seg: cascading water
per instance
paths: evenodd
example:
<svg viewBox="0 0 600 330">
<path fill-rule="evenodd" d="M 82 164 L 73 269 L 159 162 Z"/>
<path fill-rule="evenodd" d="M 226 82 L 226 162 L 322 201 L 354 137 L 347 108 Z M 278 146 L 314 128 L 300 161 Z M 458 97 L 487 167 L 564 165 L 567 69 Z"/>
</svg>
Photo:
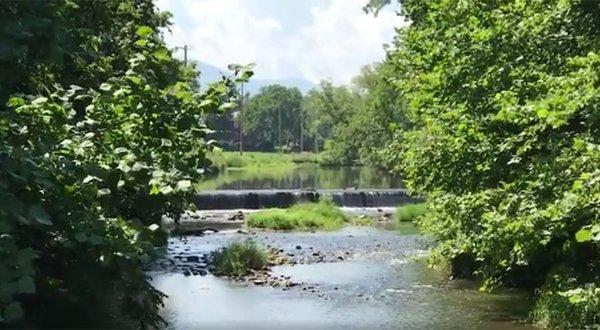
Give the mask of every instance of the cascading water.
<svg viewBox="0 0 600 330">
<path fill-rule="evenodd" d="M 408 195 L 404 189 L 350 189 L 328 190 L 266 190 L 222 190 L 201 192 L 195 196 L 195 203 L 197 208 L 201 210 L 222 209 L 254 209 L 274 207 L 288 207 L 299 202 L 312 202 L 317 201 L 323 198 L 329 198 L 336 204 L 343 207 L 391 207 L 416 201 Z"/>
</svg>

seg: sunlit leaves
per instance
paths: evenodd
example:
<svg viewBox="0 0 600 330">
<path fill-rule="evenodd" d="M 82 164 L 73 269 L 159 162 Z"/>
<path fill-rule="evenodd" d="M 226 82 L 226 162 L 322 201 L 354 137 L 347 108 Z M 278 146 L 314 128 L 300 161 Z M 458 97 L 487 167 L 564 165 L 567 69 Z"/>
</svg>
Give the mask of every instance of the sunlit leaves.
<svg viewBox="0 0 600 330">
<path fill-rule="evenodd" d="M 152 28 L 148 26 L 140 26 L 136 31 L 136 35 L 140 36 L 141 37 L 146 37 L 150 35 L 154 32 Z"/>
<path fill-rule="evenodd" d="M 598 167 L 600 160 L 600 111 L 600 59 L 598 55 L 598 34 L 589 27 L 597 25 L 600 6 L 594 1 L 515 1 L 501 2 L 407 0 L 402 2 L 402 12 L 413 22 L 397 34 L 395 45 L 388 53 L 388 62 L 397 69 L 389 79 L 409 104 L 407 116 L 413 121 L 410 129 L 397 132 L 396 138 L 386 152 L 394 168 L 403 174 L 408 188 L 419 194 L 428 195 L 433 213 L 421 224 L 441 241 L 436 250 L 450 259 L 464 254 L 473 259 L 476 273 L 484 278 L 487 289 L 504 284 L 545 283 L 549 270 L 558 272 L 569 281 L 560 291 L 567 293 L 562 301 L 552 291 L 541 294 L 560 302 L 543 317 L 555 326 L 582 328 L 592 325 L 591 320 L 597 320 L 597 293 L 583 288 L 587 283 L 600 281 L 599 246 L 600 183 Z M 567 309 L 563 301 L 580 306 L 575 309 Z"/>
<path fill-rule="evenodd" d="M 0 56 L 1 73 L 0 86 L 0 203 L 0 327 L 26 316 L 28 327 L 45 327 L 36 323 L 49 305 L 63 305 L 66 312 L 73 301 L 89 301 L 95 295 L 112 295 L 114 290 L 127 301 L 117 313 L 138 322 L 141 329 L 161 325 L 158 308 L 162 295 L 151 287 L 141 267 L 153 258 L 156 246 L 166 243 L 165 231 L 156 226 L 165 214 L 177 219 L 187 205 L 192 183 L 202 178 L 206 151 L 213 146 L 206 144 L 206 130 L 201 124 L 203 115 L 218 110 L 221 105 L 230 101 L 235 80 L 248 78 L 251 73 L 240 67 L 236 77 L 223 79 L 204 92 L 197 90 L 194 71 L 174 58 L 157 31 L 166 25 L 166 16 L 157 13 L 151 1 L 109 0 L 101 6 L 89 1 L 70 0 L 47 2 L 12 2 L 0 7 L 0 31 L 16 20 L 21 20 L 20 30 L 27 31 L 34 25 L 40 26 L 24 40 L 12 39 L 8 57 Z M 71 317 L 52 313 L 53 324 L 63 324 Z M 80 290 L 88 275 L 95 276 L 94 286 Z M 95 313 L 107 315 L 108 306 L 95 305 Z M 43 283 L 45 295 L 37 296 L 35 283 Z M 35 44 L 35 52 L 23 53 Z M 64 267 L 80 264 L 86 267 Z"/>
<path fill-rule="evenodd" d="M 182 181 L 178 181 L 176 186 L 178 190 L 185 191 L 189 190 L 190 189 L 192 185 L 190 180 L 180 180 Z"/>
<path fill-rule="evenodd" d="M 580 243 L 588 242 L 592 241 L 596 242 L 600 242 L 600 224 L 596 224 L 594 225 L 586 226 L 575 233 L 575 239 Z"/>
</svg>

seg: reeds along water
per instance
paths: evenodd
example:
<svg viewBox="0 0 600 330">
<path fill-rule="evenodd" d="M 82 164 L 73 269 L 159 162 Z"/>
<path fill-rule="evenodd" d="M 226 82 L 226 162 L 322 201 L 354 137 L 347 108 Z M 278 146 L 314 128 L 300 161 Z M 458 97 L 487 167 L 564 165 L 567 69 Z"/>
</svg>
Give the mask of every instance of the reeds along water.
<svg viewBox="0 0 600 330">
<path fill-rule="evenodd" d="M 326 197 L 331 200 L 337 205 L 345 207 L 394 207 L 401 204 L 410 203 L 416 200 L 407 195 L 405 190 L 401 189 L 389 189 L 371 190 L 361 189 L 351 190 L 341 189 L 339 190 L 228 190 L 208 191 L 200 193 L 195 196 L 195 203 L 197 208 L 201 210 L 220 209 L 253 209 L 277 207 L 284 208 L 300 202 L 314 202 Z"/>
</svg>

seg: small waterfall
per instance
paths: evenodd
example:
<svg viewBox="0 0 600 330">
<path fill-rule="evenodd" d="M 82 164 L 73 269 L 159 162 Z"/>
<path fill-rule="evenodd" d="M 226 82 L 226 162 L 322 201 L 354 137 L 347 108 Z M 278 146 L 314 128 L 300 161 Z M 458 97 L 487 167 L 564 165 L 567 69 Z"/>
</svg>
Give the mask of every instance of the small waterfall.
<svg viewBox="0 0 600 330">
<path fill-rule="evenodd" d="M 392 207 L 403 204 L 412 202 L 416 200 L 406 194 L 405 190 L 401 189 L 379 189 L 375 190 L 363 189 L 315 190 L 222 190 L 201 192 L 195 196 L 195 203 L 197 208 L 201 210 L 220 209 L 254 209 L 276 207 L 285 208 L 299 202 L 313 202 L 317 201 L 321 198 L 330 198 L 336 205 L 347 207 Z"/>
</svg>

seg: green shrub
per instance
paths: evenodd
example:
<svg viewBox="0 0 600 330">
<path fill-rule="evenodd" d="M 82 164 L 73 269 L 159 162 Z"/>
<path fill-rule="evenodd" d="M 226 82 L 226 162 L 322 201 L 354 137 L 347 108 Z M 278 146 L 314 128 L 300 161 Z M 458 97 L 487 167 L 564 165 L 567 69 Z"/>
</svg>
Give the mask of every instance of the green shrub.
<svg viewBox="0 0 600 330">
<path fill-rule="evenodd" d="M 374 224 L 374 220 L 372 216 L 362 215 L 358 215 L 360 216 L 355 216 L 353 217 L 349 220 L 352 225 L 357 226 L 370 226 Z"/>
<path fill-rule="evenodd" d="M 293 206 L 288 209 L 268 209 L 248 215 L 247 225 L 251 227 L 280 230 L 307 230 L 318 229 L 331 230 L 341 227 L 347 219 L 338 207 L 330 201 L 323 200 L 316 203 L 300 203 Z"/>
<path fill-rule="evenodd" d="M 242 242 L 232 242 L 227 246 L 212 253 L 211 258 L 211 270 L 214 274 L 222 276 L 242 276 L 247 274 L 252 270 L 259 270 L 266 266 L 267 260 L 267 254 L 263 249 L 250 240 Z"/>
<path fill-rule="evenodd" d="M 560 264 L 573 270 L 574 278 L 600 276 L 600 267 L 590 267 L 600 259 L 600 244 L 594 240 L 593 229 L 600 221 L 600 86 L 600 34 L 589 26 L 599 24 L 600 2 L 583 0 L 475 1 L 415 0 L 402 1 L 402 12 L 412 23 L 397 34 L 394 48 L 389 50 L 388 59 L 397 68 L 388 80 L 406 100 L 407 117 L 413 122 L 404 132 L 398 131 L 387 151 L 388 161 L 402 174 L 408 189 L 428 198 L 428 214 L 418 221 L 439 241 L 435 249 L 448 259 L 473 260 L 462 264 L 473 266 L 475 274 L 483 277 L 486 289 L 502 285 L 519 285 L 534 289 L 542 285 L 553 267 Z M 572 318 L 581 320 L 580 326 L 598 326 L 587 315 L 598 306 L 587 298 L 565 310 Z M 559 294 L 546 294 L 539 299 L 557 303 L 545 303 L 550 312 L 562 313 L 564 300 Z M 598 283 L 586 278 L 575 289 L 586 283 Z M 557 327 L 561 317 L 551 317 Z M 570 327 L 566 320 L 561 326 Z"/>
<path fill-rule="evenodd" d="M 568 279 L 557 275 L 552 277 L 549 283 L 541 289 L 536 305 L 532 314 L 535 322 L 546 328 L 585 329 L 598 329 L 600 326 L 600 287 L 595 283 L 577 284 L 576 280 L 572 278 Z"/>
<path fill-rule="evenodd" d="M 212 153 L 209 157 L 214 167 L 222 171 L 229 169 L 241 169 L 248 170 L 270 168 L 275 168 L 280 171 L 284 169 L 289 170 L 293 169 L 304 163 L 316 163 L 318 159 L 318 155 L 307 152 L 299 154 L 291 153 L 259 152 L 245 152 L 241 155 L 237 152 L 229 151 L 225 152 L 224 151 Z"/>
<path fill-rule="evenodd" d="M 395 214 L 395 219 L 399 222 L 413 222 L 419 217 L 425 214 L 427 210 L 427 207 L 425 203 L 415 203 L 411 204 L 408 204 L 397 207 Z"/>
<path fill-rule="evenodd" d="M 158 11 L 152 0 L 56 1 L 3 2 L 0 6 L 0 43 L 15 51 L 0 52 L 0 328 L 153 328 L 165 325 L 159 311 L 164 295 L 153 288 L 145 271 L 148 264 L 165 248 L 166 234 L 160 224 L 163 216 L 178 217 L 189 206 L 192 182 L 204 179 L 202 172 L 209 164 L 205 156 L 213 147 L 206 137 L 210 130 L 202 124 L 207 114 L 218 112 L 230 104 L 235 82 L 226 78 L 199 91 L 194 68 L 172 57 L 160 31 L 168 26 L 168 15 Z M 238 67 L 234 80 L 251 74 Z"/>
</svg>

